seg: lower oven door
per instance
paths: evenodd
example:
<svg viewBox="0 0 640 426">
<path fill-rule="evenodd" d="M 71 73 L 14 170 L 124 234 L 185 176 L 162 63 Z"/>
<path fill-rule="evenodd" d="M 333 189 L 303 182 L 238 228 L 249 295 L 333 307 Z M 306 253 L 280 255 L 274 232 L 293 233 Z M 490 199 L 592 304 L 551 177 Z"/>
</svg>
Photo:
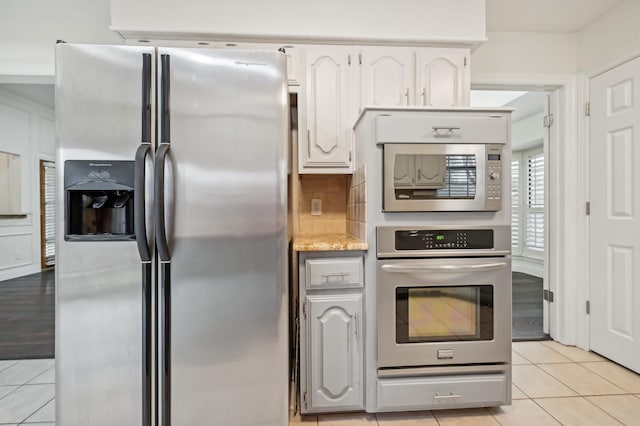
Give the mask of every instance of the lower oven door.
<svg viewBox="0 0 640 426">
<path fill-rule="evenodd" d="M 401 260 L 377 260 L 378 343 L 378 368 L 493 363 L 509 362 L 511 355 L 511 256 L 484 258 L 448 258 Z"/>
</svg>

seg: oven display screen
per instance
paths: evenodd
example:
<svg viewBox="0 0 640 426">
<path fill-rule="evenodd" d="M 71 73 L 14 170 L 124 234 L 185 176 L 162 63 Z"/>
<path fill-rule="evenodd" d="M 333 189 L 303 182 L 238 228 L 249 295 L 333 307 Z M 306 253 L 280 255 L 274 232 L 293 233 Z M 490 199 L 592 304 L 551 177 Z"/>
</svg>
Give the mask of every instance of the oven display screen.
<svg viewBox="0 0 640 426">
<path fill-rule="evenodd" d="M 430 250 L 463 249 L 494 249 L 493 229 L 473 229 L 471 230 L 423 230 L 395 231 L 395 250 Z"/>
<path fill-rule="evenodd" d="M 396 289 L 396 343 L 406 343 L 460 341 L 489 340 L 493 339 L 493 287 L 489 285 L 479 285 L 477 286 L 426 287 L 401 287 Z"/>
<path fill-rule="evenodd" d="M 500 161 L 500 154 L 488 154 L 488 156 L 487 156 L 489 161 Z"/>
</svg>

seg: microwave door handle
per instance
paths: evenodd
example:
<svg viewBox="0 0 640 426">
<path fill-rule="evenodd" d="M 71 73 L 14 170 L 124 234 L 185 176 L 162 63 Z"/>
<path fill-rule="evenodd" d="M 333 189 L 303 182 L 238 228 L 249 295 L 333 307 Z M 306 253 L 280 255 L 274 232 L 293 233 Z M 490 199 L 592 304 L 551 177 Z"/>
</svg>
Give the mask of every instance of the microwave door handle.
<svg viewBox="0 0 640 426">
<path fill-rule="evenodd" d="M 385 264 L 381 266 L 381 269 L 386 272 L 393 273 L 405 273 L 428 272 L 449 272 L 453 273 L 466 272 L 477 272 L 497 270 L 502 269 L 508 265 L 504 262 L 495 262 L 493 263 L 488 263 L 465 265 L 458 265 L 444 264 L 440 265 L 424 264 L 418 263 L 414 265 L 401 265 Z"/>
</svg>

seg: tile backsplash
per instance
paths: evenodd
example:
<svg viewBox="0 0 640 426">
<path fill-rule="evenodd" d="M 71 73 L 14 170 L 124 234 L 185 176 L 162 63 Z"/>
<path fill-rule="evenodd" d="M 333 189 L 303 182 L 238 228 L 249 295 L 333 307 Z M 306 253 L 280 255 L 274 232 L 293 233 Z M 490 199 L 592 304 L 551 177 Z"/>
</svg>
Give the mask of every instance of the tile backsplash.
<svg viewBox="0 0 640 426">
<path fill-rule="evenodd" d="M 367 242 L 366 224 L 367 220 L 366 177 L 366 164 L 362 164 L 359 168 L 355 170 L 349 186 L 347 205 L 347 232 L 362 241 Z"/>
<path fill-rule="evenodd" d="M 347 233 L 347 196 L 351 180 L 351 175 L 300 175 L 300 186 L 298 210 L 298 230 L 301 234 Z M 320 199 L 322 204 L 321 215 L 311 215 L 311 199 Z"/>
</svg>

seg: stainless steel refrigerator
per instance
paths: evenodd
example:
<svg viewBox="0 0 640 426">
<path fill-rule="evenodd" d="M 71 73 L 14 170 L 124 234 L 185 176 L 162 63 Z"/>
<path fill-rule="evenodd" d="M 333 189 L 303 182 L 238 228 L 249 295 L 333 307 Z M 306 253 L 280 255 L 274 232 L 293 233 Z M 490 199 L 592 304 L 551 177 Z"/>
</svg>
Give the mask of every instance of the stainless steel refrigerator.
<svg viewBox="0 0 640 426">
<path fill-rule="evenodd" d="M 286 204 L 288 105 L 284 54 L 272 52 L 58 44 L 56 48 L 56 118 L 58 177 L 57 209 L 56 322 L 56 421 L 61 426 L 95 426 L 286 425 L 288 417 L 287 226 Z"/>
</svg>

